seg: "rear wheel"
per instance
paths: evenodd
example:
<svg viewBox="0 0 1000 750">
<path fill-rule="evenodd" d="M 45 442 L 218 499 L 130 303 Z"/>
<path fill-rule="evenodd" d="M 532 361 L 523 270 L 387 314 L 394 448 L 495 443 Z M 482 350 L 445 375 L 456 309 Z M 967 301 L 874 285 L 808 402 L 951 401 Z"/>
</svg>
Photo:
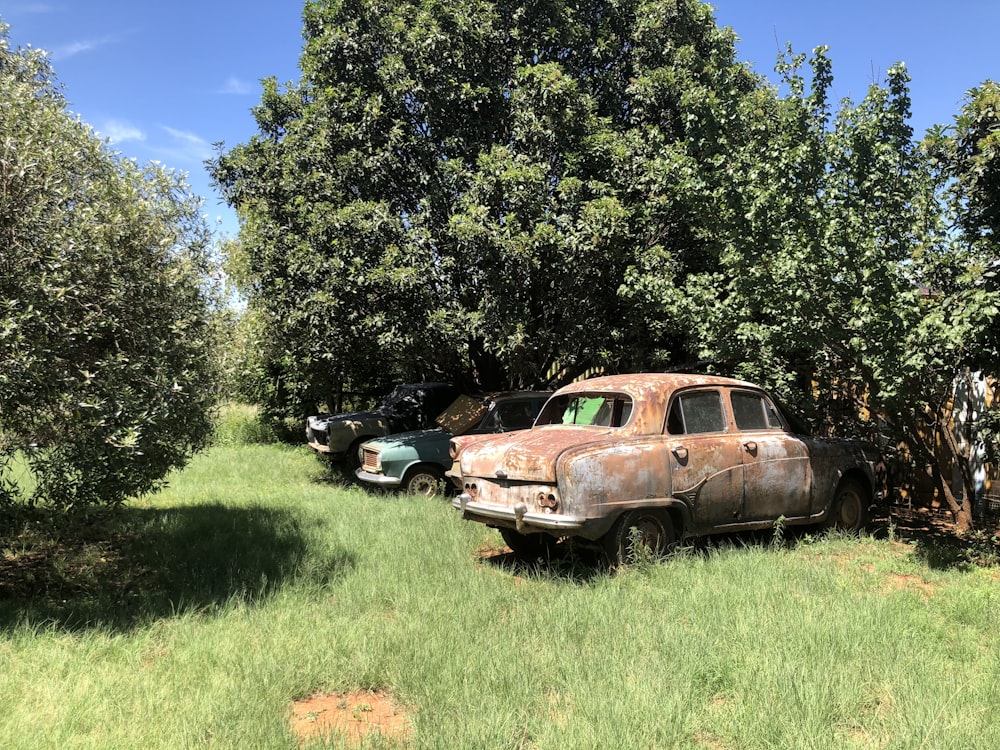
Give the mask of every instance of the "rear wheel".
<svg viewBox="0 0 1000 750">
<path fill-rule="evenodd" d="M 639 509 L 625 512 L 602 539 L 602 546 L 611 565 L 631 564 L 647 559 L 655 559 L 666 554 L 676 542 L 675 530 L 669 513 L 662 509 Z"/>
<path fill-rule="evenodd" d="M 870 513 L 871 495 L 862 483 L 854 479 L 844 479 L 838 486 L 827 523 L 828 527 L 854 532 L 861 532 L 870 523 Z"/>
<path fill-rule="evenodd" d="M 441 493 L 441 485 L 444 480 L 444 475 L 442 470 L 434 466 L 425 465 L 411 468 L 405 475 L 401 486 L 404 492 L 409 495 L 432 497 Z"/>
<path fill-rule="evenodd" d="M 525 559 L 536 559 L 540 557 L 547 557 L 556 541 L 554 537 L 544 533 L 524 534 L 509 528 L 499 528 L 500 533 L 504 541 L 517 557 Z"/>
</svg>

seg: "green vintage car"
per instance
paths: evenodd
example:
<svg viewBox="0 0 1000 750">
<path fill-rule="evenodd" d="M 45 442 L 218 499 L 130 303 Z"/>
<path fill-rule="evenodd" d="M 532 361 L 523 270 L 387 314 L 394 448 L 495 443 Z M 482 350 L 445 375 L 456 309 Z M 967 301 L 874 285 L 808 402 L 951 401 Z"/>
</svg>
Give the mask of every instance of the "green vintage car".
<svg viewBox="0 0 1000 750">
<path fill-rule="evenodd" d="M 445 471 L 452 466 L 448 443 L 455 434 L 494 434 L 529 428 L 549 396 L 550 392 L 511 392 L 478 398 L 477 416 L 482 415 L 469 425 L 454 432 L 441 428 L 405 432 L 369 441 L 361 445 L 361 467 L 355 472 L 358 479 L 373 486 L 392 489 L 399 488 L 407 494 L 433 496 L 441 492 L 445 481 Z"/>
</svg>

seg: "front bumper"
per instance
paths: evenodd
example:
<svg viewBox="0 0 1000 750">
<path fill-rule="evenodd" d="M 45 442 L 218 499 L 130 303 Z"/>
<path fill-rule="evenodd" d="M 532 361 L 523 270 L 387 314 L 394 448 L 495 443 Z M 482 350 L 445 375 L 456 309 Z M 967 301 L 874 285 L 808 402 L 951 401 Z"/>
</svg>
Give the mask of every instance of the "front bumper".
<svg viewBox="0 0 1000 750">
<path fill-rule="evenodd" d="M 583 530 L 587 524 L 585 518 L 553 513 L 529 512 L 525 503 L 521 502 L 512 507 L 477 501 L 474 501 L 468 493 L 462 493 L 451 502 L 455 508 L 461 511 L 465 519 L 478 521 L 489 524 L 496 521 L 499 525 L 511 527 L 523 533 L 533 530 L 548 530 L 566 533 Z"/>
<path fill-rule="evenodd" d="M 307 444 L 314 450 L 319 453 L 327 454 L 331 453 L 329 446 L 325 444 L 315 441 L 311 441 Z"/>
<path fill-rule="evenodd" d="M 389 488 L 394 488 L 400 486 L 402 482 L 401 478 L 395 477 L 369 472 L 359 468 L 355 473 L 357 478 L 362 481 L 382 487 Z"/>
</svg>

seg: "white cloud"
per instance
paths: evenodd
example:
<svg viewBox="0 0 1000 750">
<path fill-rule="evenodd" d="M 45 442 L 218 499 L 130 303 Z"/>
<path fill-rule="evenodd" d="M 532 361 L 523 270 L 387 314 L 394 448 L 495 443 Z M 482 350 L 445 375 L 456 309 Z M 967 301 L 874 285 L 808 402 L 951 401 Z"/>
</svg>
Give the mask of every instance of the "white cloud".
<svg viewBox="0 0 1000 750">
<path fill-rule="evenodd" d="M 47 14 L 54 13 L 60 10 L 57 6 L 45 3 L 15 3 L 7 6 L 7 13 L 12 15 L 20 13 L 25 15 L 32 14 Z"/>
<path fill-rule="evenodd" d="M 117 144 L 128 141 L 145 141 L 146 135 L 142 130 L 128 122 L 117 120 L 109 120 L 98 131 L 102 137 L 106 137 L 113 143 Z"/>
<path fill-rule="evenodd" d="M 246 95 L 252 93 L 253 89 L 252 85 L 242 80 L 235 76 L 229 76 L 223 87 L 220 89 L 219 93 L 230 95 Z"/>
<path fill-rule="evenodd" d="M 196 134 L 180 130 L 167 126 L 161 126 L 162 130 L 170 136 L 170 144 L 163 148 L 156 149 L 165 163 L 181 162 L 179 163 L 202 162 L 214 156 L 214 149 L 210 143 Z"/>
<path fill-rule="evenodd" d="M 79 54 L 93 50 L 111 43 L 115 40 L 108 38 L 102 39 L 77 41 L 51 49 L 50 54 L 52 60 L 57 61 L 64 60 Z"/>
</svg>

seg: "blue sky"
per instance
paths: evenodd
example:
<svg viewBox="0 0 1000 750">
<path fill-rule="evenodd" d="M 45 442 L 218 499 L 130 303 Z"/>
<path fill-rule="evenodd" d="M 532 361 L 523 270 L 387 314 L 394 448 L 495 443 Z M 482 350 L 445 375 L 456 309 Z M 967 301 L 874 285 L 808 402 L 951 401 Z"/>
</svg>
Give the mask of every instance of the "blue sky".
<svg viewBox="0 0 1000 750">
<path fill-rule="evenodd" d="M 187 174 L 193 192 L 205 198 L 205 214 L 222 233 L 236 234 L 236 218 L 213 191 L 202 163 L 214 153 L 212 143 L 223 141 L 228 148 L 246 141 L 256 132 L 250 109 L 260 101 L 260 80 L 272 75 L 282 82 L 298 79 L 302 3 L 295 0 L 172 0 L 166 3 L 129 0 L 0 0 L 0 18 L 9 25 L 12 45 L 46 49 L 73 111 L 111 141 L 123 154 L 143 162 L 155 160 Z M 752 63 L 757 72 L 771 76 L 777 53 L 788 41 L 801 53 L 823 44 L 830 46 L 836 98 L 862 99 L 872 81 L 883 82 L 886 69 L 898 61 L 905 62 L 912 78 L 913 126 L 918 135 L 933 123 L 948 124 L 960 107 L 965 91 L 988 78 L 1000 79 L 1000 58 L 996 53 L 1000 6 L 996 0 L 952 0 L 946 4 L 924 0 L 811 0 L 714 0 L 718 25 L 733 27 L 740 38 L 738 58 Z"/>
</svg>

